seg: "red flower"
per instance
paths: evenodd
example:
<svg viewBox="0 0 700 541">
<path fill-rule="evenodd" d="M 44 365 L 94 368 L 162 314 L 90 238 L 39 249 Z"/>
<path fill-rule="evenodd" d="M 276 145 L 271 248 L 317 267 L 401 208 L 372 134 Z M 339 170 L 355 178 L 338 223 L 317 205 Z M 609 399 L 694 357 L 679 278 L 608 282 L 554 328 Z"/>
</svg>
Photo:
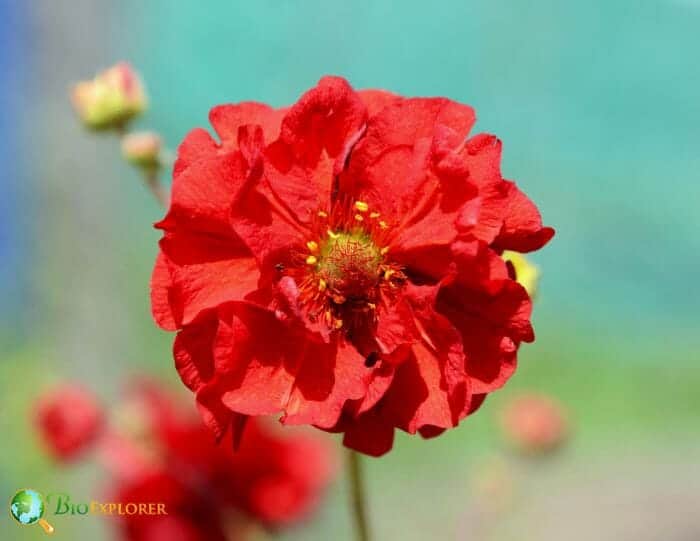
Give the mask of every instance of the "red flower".
<svg viewBox="0 0 700 541">
<path fill-rule="evenodd" d="M 215 499 L 182 482 L 174 471 L 159 470 L 128 480 L 121 480 L 114 491 L 108 497 L 108 501 L 120 503 L 124 506 L 128 504 L 162 504 L 168 514 L 150 515 L 124 515 L 118 518 L 118 527 L 123 541 L 234 541 L 244 539 L 244 535 L 234 535 L 227 526 L 221 514 L 220 507 Z"/>
<path fill-rule="evenodd" d="M 152 280 L 152 306 L 155 319 L 165 329 L 179 331 L 175 343 L 175 363 L 185 384 L 195 392 L 204 419 L 219 436 L 239 416 L 281 413 L 284 424 L 310 424 L 325 430 L 345 432 L 345 445 L 377 456 L 392 448 L 394 427 L 430 438 L 456 425 L 514 373 L 518 344 L 535 339 L 529 321 L 531 302 L 525 290 L 511 278 L 500 254 L 505 250 L 524 252 L 540 249 L 553 235 L 553 229 L 543 227 L 536 206 L 511 182 L 500 177 L 500 141 L 492 135 L 467 136 L 475 120 L 473 109 L 444 98 L 404 98 L 381 91 L 355 91 L 341 78 L 325 77 L 290 108 L 277 110 L 256 102 L 215 107 L 209 115 L 220 142 L 201 129 L 192 131 L 180 146 L 175 166 L 171 208 L 158 226 L 164 233 Z"/>
<path fill-rule="evenodd" d="M 102 456 L 122 491 L 145 484 L 170 495 L 184 494 L 182 498 L 173 500 L 173 514 L 181 509 L 181 502 L 198 500 L 191 494 L 206 494 L 212 511 L 225 518 L 233 513 L 246 516 L 269 527 L 281 527 L 300 520 L 314 510 L 335 469 L 330 448 L 317 438 L 301 434 L 288 434 L 284 437 L 257 420 L 251 420 L 246 430 L 246 436 L 236 451 L 231 445 L 217 445 L 210 432 L 198 417 L 178 407 L 172 397 L 153 385 L 141 385 L 120 410 L 118 422 L 103 445 Z M 161 488 L 163 484 L 180 485 L 180 489 L 167 491 Z M 227 526 L 245 523 L 242 519 L 225 521 Z M 182 511 L 189 517 L 192 505 Z M 127 516 L 127 529 L 134 527 Z"/>
<path fill-rule="evenodd" d="M 510 401 L 503 412 L 501 421 L 503 432 L 508 441 L 518 450 L 527 454 L 545 454 L 557 449 L 566 441 L 569 431 L 568 421 L 561 405 L 550 397 L 533 394 L 534 395 L 524 395 Z"/>
<path fill-rule="evenodd" d="M 98 439 L 103 423 L 103 416 L 97 400 L 87 391 L 79 387 L 66 385 L 53 390 L 41 397 L 36 409 L 36 422 L 39 434 L 50 454 L 56 459 L 63 462 L 70 461 L 76 458 L 85 451 Z"/>
</svg>

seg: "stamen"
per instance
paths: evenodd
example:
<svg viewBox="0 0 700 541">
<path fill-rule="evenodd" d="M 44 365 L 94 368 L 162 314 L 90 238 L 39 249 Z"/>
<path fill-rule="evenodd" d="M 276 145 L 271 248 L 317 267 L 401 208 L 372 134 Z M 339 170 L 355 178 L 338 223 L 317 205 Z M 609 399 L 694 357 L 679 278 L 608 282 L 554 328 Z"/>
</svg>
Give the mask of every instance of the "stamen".
<svg viewBox="0 0 700 541">
<path fill-rule="evenodd" d="M 384 272 L 384 279 L 388 281 L 395 273 L 396 272 L 392 269 L 389 269 Z"/>
<path fill-rule="evenodd" d="M 369 207 L 367 203 L 362 201 L 357 201 L 353 204 L 357 210 L 361 212 L 367 212 Z"/>
<path fill-rule="evenodd" d="M 336 240 L 340 237 L 340 234 L 334 232 L 329 229 L 328 228 L 327 233 L 328 235 L 331 239 Z"/>
<path fill-rule="evenodd" d="M 356 214 L 354 217 L 355 220 L 361 222 L 362 222 L 364 218 L 360 214 Z"/>
<path fill-rule="evenodd" d="M 318 216 L 322 218 L 327 218 L 328 216 L 328 214 L 326 212 L 322 211 L 318 211 Z"/>
<path fill-rule="evenodd" d="M 327 282 L 324 280 L 323 279 L 319 279 L 318 288 L 319 291 L 322 292 L 326 290 L 327 286 Z"/>
<path fill-rule="evenodd" d="M 343 320 L 341 319 L 336 319 L 334 323 L 334 328 L 336 329 L 340 329 L 343 325 Z"/>
<path fill-rule="evenodd" d="M 387 223 L 386 222 L 382 220 L 383 221 L 379 221 L 379 225 L 381 229 L 387 229 L 388 227 Z"/>
<path fill-rule="evenodd" d="M 318 251 L 319 246 L 318 245 L 315 241 L 308 241 L 306 244 L 306 245 L 309 250 L 310 251 L 314 253 Z"/>
<path fill-rule="evenodd" d="M 314 265 L 317 263 L 317 259 L 315 256 L 311 255 L 306 258 L 306 264 L 310 265 Z"/>
<path fill-rule="evenodd" d="M 380 213 L 378 212 L 374 212 L 370 213 L 370 218 L 375 219 L 379 217 L 380 215 Z"/>
<path fill-rule="evenodd" d="M 387 252 L 388 254 L 389 249 L 388 245 L 387 247 L 383 247 L 380 251 L 381 256 L 382 255 L 386 255 Z"/>
</svg>

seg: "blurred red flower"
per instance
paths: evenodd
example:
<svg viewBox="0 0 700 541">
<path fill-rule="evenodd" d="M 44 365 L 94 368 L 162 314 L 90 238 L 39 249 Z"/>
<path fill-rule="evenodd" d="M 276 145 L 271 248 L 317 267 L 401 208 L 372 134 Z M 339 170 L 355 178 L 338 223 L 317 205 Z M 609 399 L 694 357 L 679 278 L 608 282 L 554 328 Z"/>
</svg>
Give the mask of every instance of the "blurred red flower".
<svg viewBox="0 0 700 541">
<path fill-rule="evenodd" d="M 404 98 L 382 91 L 354 91 L 343 78 L 325 77 L 287 110 L 252 102 L 214 107 L 209 114 L 219 142 L 202 129 L 193 129 L 180 146 L 174 172 L 171 207 L 157 227 L 164 231 L 152 279 L 152 310 L 161 328 L 179 331 L 174 345 L 177 368 L 185 384 L 194 391 L 204 419 L 219 436 L 241 417 L 281 412 L 284 424 L 310 424 L 325 430 L 345 432 L 345 445 L 376 456 L 391 449 L 395 427 L 430 438 L 453 426 L 480 406 L 487 394 L 503 385 L 515 369 L 518 344 L 535 339 L 529 322 L 531 305 L 527 292 L 511 277 L 501 255 L 504 249 L 523 253 L 541 248 L 553 235 L 552 228 L 543 227 L 537 207 L 511 182 L 503 179 L 500 172 L 501 142 L 492 135 L 467 136 L 476 119 L 472 108 L 443 98 Z"/>
<path fill-rule="evenodd" d="M 101 454 L 104 462 L 112 473 L 117 489 L 112 499 L 125 502 L 164 502 L 168 511 L 167 517 L 121 517 L 128 539 L 161 539 L 154 537 L 140 537 L 134 533 L 155 528 L 154 522 L 167 521 L 167 528 L 199 531 L 202 539 L 219 539 L 212 528 L 220 530 L 230 536 L 232 528 L 241 530 L 247 518 L 271 528 L 282 527 L 305 518 L 317 505 L 323 492 L 335 473 L 335 464 L 331 448 L 326 442 L 302 433 L 280 434 L 278 429 L 267 426 L 260 420 L 251 420 L 246 429 L 246 436 L 236 451 L 232 445 L 218 445 L 198 416 L 180 408 L 171 396 L 153 384 L 143 384 L 134 388 L 128 400 L 118 409 L 114 425 L 102 445 Z M 145 490 L 146 494 L 135 500 L 131 497 Z M 211 528 L 199 527 L 198 517 Z M 209 508 L 206 513 L 201 514 L 201 508 Z M 220 526 L 214 528 L 219 517 Z"/>
<path fill-rule="evenodd" d="M 70 385 L 64 385 L 55 388 L 41 397 L 37 405 L 35 415 L 39 435 L 49 453 L 57 460 L 63 462 L 74 460 L 89 448 L 97 439 L 103 426 L 103 417 L 101 409 L 95 397 L 88 391 L 78 386 Z"/>
<path fill-rule="evenodd" d="M 503 410 L 501 421 L 503 432 L 508 441 L 518 450 L 527 454 L 543 454 L 553 451 L 561 446 L 566 440 L 569 434 L 569 424 L 563 408 L 557 401 L 550 397 L 536 394 L 527 394 L 511 400 Z"/>
<path fill-rule="evenodd" d="M 131 515 L 119 517 L 118 521 L 121 538 L 125 541 L 238 541 L 245 538 L 244 534 L 236 535 L 237 522 L 232 522 L 228 530 L 218 502 L 210 496 L 194 489 L 181 481 L 175 471 L 159 470 L 122 481 L 108 497 L 114 502 L 150 504 L 154 502 L 164 505 L 168 515 Z"/>
</svg>

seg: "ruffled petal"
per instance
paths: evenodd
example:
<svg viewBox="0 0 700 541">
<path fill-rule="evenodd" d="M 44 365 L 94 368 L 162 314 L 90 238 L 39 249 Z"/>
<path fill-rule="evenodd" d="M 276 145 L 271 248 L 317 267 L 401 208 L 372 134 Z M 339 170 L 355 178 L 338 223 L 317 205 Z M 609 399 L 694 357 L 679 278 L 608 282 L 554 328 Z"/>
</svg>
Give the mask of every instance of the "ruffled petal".
<svg viewBox="0 0 700 541">
<path fill-rule="evenodd" d="M 256 290 L 259 277 L 256 263 L 247 248 L 236 238 L 226 240 L 219 237 L 178 232 L 173 234 L 167 233 L 160 243 L 161 250 L 152 279 L 152 309 L 157 321 L 170 327 L 174 324 L 176 328 L 189 324 L 204 311 L 215 308 L 224 303 L 243 299 Z"/>
<path fill-rule="evenodd" d="M 263 103 L 255 102 L 242 102 L 234 104 L 225 104 L 213 107 L 209 114 L 209 120 L 221 141 L 222 147 L 226 149 L 237 149 L 239 128 L 246 125 L 256 125 L 262 128 L 265 142 L 269 143 L 275 140 L 279 135 L 281 123 L 287 109 L 275 109 Z"/>
<path fill-rule="evenodd" d="M 335 179 L 345 165 L 346 159 L 352 147 L 363 132 L 367 114 L 362 101 L 345 79 L 337 77 L 324 77 L 291 108 L 283 120 L 279 139 L 266 150 L 266 176 L 274 193 L 282 204 L 302 223 L 308 223 L 319 208 L 329 210 Z"/>
<path fill-rule="evenodd" d="M 554 235 L 554 229 L 543 226 L 539 211 L 532 201 L 513 183 L 508 182 L 509 188 L 508 194 L 505 204 L 505 211 L 503 225 L 494 243 L 496 247 L 505 250 L 512 250 L 520 252 L 529 252 L 542 248 Z"/>
<path fill-rule="evenodd" d="M 410 300 L 412 313 L 423 340 L 412 346 L 412 357 L 398 368 L 390 389 L 384 399 L 384 407 L 389 412 L 397 426 L 413 434 L 423 426 L 446 428 L 456 426 L 466 408 L 469 398 L 468 379 L 465 369 L 465 358 L 461 336 L 446 317 L 435 310 L 436 297 L 440 286 L 416 286 L 408 285 L 404 294 Z"/>
<path fill-rule="evenodd" d="M 343 444 L 347 447 L 370 456 L 378 457 L 383 455 L 392 449 L 394 438 L 394 426 L 384 418 L 379 410 L 373 409 L 361 416 L 350 424 L 345 427 L 344 434 Z"/>
<path fill-rule="evenodd" d="M 177 316 L 173 311 L 173 301 L 171 294 L 172 279 L 166 257 L 159 251 L 151 277 L 150 286 L 151 309 L 155 322 L 163 329 L 169 331 L 174 331 L 178 329 L 181 316 Z"/>
<path fill-rule="evenodd" d="M 222 402 L 218 384 L 218 377 L 214 365 L 214 343 L 219 324 L 217 319 L 212 313 L 208 316 L 185 328 L 178 333 L 174 345 L 174 355 L 176 368 L 184 384 L 195 393 L 197 407 L 205 424 L 212 432 L 219 441 L 230 427 L 234 415 Z"/>
<path fill-rule="evenodd" d="M 306 331 L 295 326 L 291 327 L 276 318 L 274 313 L 260 307 L 238 302 L 222 312 L 214 347 L 214 354 L 218 388 L 222 391 L 222 401 L 230 410 L 247 415 L 265 415 L 283 411 L 282 422 L 286 424 L 311 424 L 325 428 L 335 425 L 347 401 L 360 399 L 364 396 L 371 379 L 371 371 L 364 364 L 364 360 L 352 346 L 343 342 L 327 344 L 310 339 Z M 259 340 L 262 333 L 274 336 L 276 340 Z"/>
<path fill-rule="evenodd" d="M 412 252 L 449 244 L 457 236 L 456 219 L 462 206 L 477 195 L 475 187 L 468 183 L 466 169 L 445 165 L 445 157 L 460 146 L 475 120 L 473 109 L 443 98 L 413 99 L 396 98 L 369 120 L 366 134 L 353 150 L 347 171 L 340 178 L 341 191 L 353 199 L 367 202 L 371 209 L 382 214 L 389 227 L 390 249 L 392 254 L 401 259 L 401 252 Z"/>
<path fill-rule="evenodd" d="M 178 147 L 176 160 L 174 166 L 173 175 L 177 176 L 191 165 L 199 161 L 215 156 L 219 150 L 219 146 L 211 136 L 208 131 L 202 128 L 195 128 L 189 132 L 183 141 Z"/>
<path fill-rule="evenodd" d="M 330 428 L 336 424 L 347 401 L 360 399 L 365 395 L 371 378 L 371 371 L 364 364 L 364 359 L 352 345 L 341 341 L 336 345 L 310 343 L 299 366 L 296 375 L 294 388 L 285 407 L 285 414 L 281 421 L 285 424 L 310 424 L 323 428 Z"/>
<path fill-rule="evenodd" d="M 294 357 L 300 344 L 296 345 L 282 323 L 275 318 L 273 313 L 267 310 L 243 304 L 229 307 L 220 316 L 221 320 L 217 334 L 215 348 L 215 355 L 219 386 L 222 392 L 222 400 L 230 410 L 247 415 L 267 415 L 277 413 L 284 408 L 294 383 Z M 262 333 L 276 336 L 276 340 L 259 340 Z"/>
<path fill-rule="evenodd" d="M 341 191 L 356 199 L 365 201 L 384 215 L 399 218 L 413 213 L 424 194 L 432 192 L 434 188 L 428 181 L 436 182 L 434 178 L 426 178 L 435 137 L 441 137 L 445 129 L 451 130 L 457 140 L 466 136 L 475 121 L 474 113 L 471 108 L 444 98 L 406 98 L 397 100 L 386 106 L 368 122 L 366 133 L 354 149 L 346 172 L 341 179 Z"/>
<path fill-rule="evenodd" d="M 170 207 L 164 219 L 155 225 L 156 227 L 167 231 L 185 230 L 229 238 L 234 236 L 229 220 L 230 211 L 235 195 L 246 180 L 248 173 L 248 165 L 240 152 L 234 152 L 198 160 L 174 175 Z"/>
<path fill-rule="evenodd" d="M 357 91 L 357 93 L 366 107 L 369 118 L 370 117 L 374 116 L 388 106 L 403 98 L 399 95 L 380 89 L 366 89 Z"/>
<path fill-rule="evenodd" d="M 488 284 L 487 288 L 479 290 L 456 283 L 442 289 L 438 296 L 438 308 L 461 333 L 466 359 L 466 370 L 472 382 L 472 392 L 478 394 L 490 392 L 502 386 L 515 370 L 517 358 L 517 350 L 520 343 L 534 341 L 534 335 L 530 324 L 531 302 L 524 288 L 512 280 L 494 280 Z"/>
</svg>

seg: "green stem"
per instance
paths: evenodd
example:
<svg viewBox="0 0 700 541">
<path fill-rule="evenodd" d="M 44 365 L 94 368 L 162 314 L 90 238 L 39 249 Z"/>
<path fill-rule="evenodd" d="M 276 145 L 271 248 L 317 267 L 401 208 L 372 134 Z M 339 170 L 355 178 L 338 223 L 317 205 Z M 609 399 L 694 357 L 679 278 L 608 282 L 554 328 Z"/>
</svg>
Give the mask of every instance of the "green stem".
<svg viewBox="0 0 700 541">
<path fill-rule="evenodd" d="M 146 185 L 163 208 L 167 209 L 169 204 L 169 197 L 166 189 L 160 181 L 159 174 L 159 167 L 152 170 L 145 171 L 144 175 Z"/>
<path fill-rule="evenodd" d="M 352 510 L 355 524 L 356 534 L 357 541 L 370 541 L 366 509 L 366 494 L 360 453 L 350 450 L 349 449 L 347 458 L 348 474 L 350 485 Z"/>
</svg>

